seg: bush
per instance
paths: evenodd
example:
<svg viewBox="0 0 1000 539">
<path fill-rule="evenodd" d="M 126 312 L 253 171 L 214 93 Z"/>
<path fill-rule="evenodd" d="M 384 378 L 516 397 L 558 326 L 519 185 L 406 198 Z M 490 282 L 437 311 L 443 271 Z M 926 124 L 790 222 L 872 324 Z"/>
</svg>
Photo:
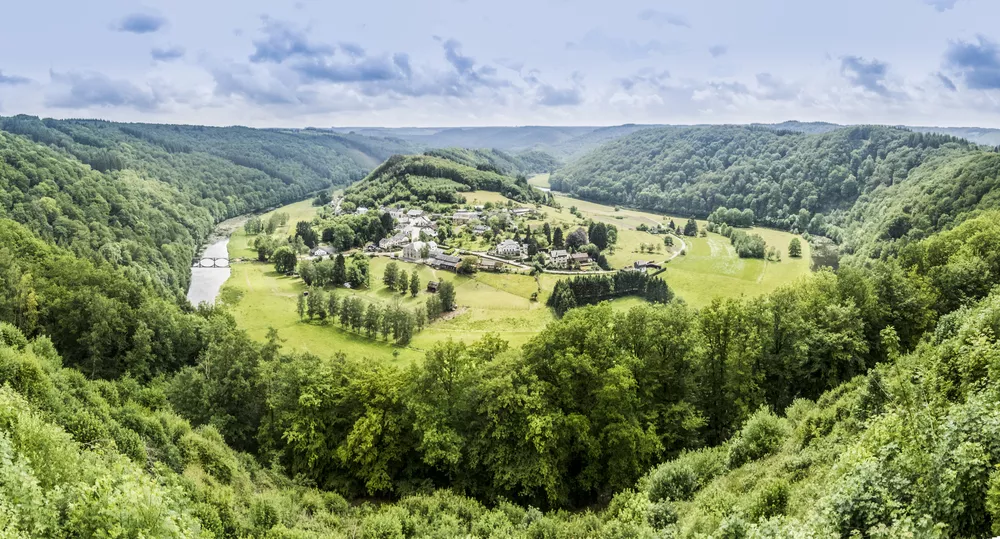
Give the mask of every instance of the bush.
<svg viewBox="0 0 1000 539">
<path fill-rule="evenodd" d="M 679 459 L 662 464 L 653 471 L 649 478 L 648 495 L 651 502 L 670 501 L 688 501 L 699 487 L 699 479 L 690 462 Z"/>
<path fill-rule="evenodd" d="M 786 510 L 789 499 L 789 486 L 787 482 L 783 480 L 776 480 L 767 483 L 757 488 L 751 496 L 749 506 L 746 512 L 747 517 L 752 521 L 756 521 L 765 520 L 777 516 L 784 515 Z"/>
<path fill-rule="evenodd" d="M 740 432 L 730 443 L 728 457 L 728 467 L 732 469 L 769 455 L 776 451 L 788 435 L 788 427 L 786 421 L 778 417 L 769 410 L 763 407 L 750 417 Z"/>
</svg>

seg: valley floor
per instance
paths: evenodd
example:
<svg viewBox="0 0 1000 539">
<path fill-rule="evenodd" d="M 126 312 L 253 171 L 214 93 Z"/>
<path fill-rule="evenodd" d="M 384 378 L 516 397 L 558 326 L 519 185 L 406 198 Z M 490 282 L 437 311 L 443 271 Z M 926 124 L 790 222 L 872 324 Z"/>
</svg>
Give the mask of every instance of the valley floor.
<svg viewBox="0 0 1000 539">
<path fill-rule="evenodd" d="M 545 303 L 556 282 L 567 276 L 479 273 L 469 278 L 425 266 L 397 261 L 403 270 L 419 275 L 422 291 L 415 297 L 390 291 L 380 282 L 388 257 L 371 258 L 372 290 L 337 289 L 335 293 L 342 296 L 358 295 L 365 301 L 414 308 L 425 303 L 429 293 L 424 291 L 427 281 L 444 279 L 455 282 L 459 309 L 453 317 L 437 321 L 415 335 L 409 346 L 400 346 L 343 329 L 339 323 L 301 322 L 296 312 L 297 297 L 306 287 L 299 278 L 279 275 L 270 264 L 254 262 L 235 264 L 221 294 L 221 300 L 253 338 L 263 340 L 271 327 L 277 330 L 286 347 L 328 358 L 340 351 L 354 357 L 368 357 L 382 361 L 391 354 L 391 362 L 401 365 L 420 359 L 435 342 L 448 338 L 469 343 L 495 332 L 514 346 L 522 345 L 555 318 Z M 801 258 L 784 258 L 779 262 L 738 258 L 728 239 L 712 232 L 705 237 L 683 237 L 687 248 L 682 254 L 680 240 L 671 248 L 664 246 L 664 236 L 636 230 L 639 225 L 669 224 L 671 217 L 597 204 L 558 195 L 562 209 L 547 208 L 543 218 L 529 223 L 533 228 L 543 223 L 577 225 L 583 222 L 569 211 L 574 205 L 584 217 L 618 226 L 618 242 L 608 259 L 614 268 L 624 267 L 637 260 L 670 261 L 661 275 L 677 295 L 695 308 L 707 305 L 716 297 L 763 295 L 810 272 L 808 243 Z M 290 215 L 287 225 L 276 232 L 286 235 L 298 220 L 311 220 L 317 210 L 307 200 L 277 209 Z M 229 244 L 229 256 L 255 260 L 251 238 L 241 229 L 234 233 Z M 793 234 L 766 229 L 752 229 L 784 252 Z M 466 195 L 470 203 L 505 202 L 500 194 L 479 191 Z M 612 302 L 616 308 L 627 309 L 643 302 L 637 298 L 622 298 Z M 639 252 L 642 244 L 660 246 L 659 252 Z M 672 217 L 678 228 L 687 220 Z M 477 248 L 473 245 L 461 245 L 468 250 Z M 530 299 L 537 292 L 537 301 Z"/>
</svg>

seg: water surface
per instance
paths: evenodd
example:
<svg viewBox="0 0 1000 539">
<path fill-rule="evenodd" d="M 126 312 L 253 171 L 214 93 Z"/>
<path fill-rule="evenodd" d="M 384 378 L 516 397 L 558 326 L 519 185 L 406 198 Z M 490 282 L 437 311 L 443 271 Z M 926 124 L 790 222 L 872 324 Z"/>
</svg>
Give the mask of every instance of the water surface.
<svg viewBox="0 0 1000 539">
<path fill-rule="evenodd" d="M 229 277 L 231 272 L 229 267 L 220 267 L 216 268 L 192 268 L 191 280 L 187 296 L 192 305 L 197 305 L 202 302 L 213 304 L 222 286 Z M 225 237 L 209 245 L 203 252 L 201 257 L 215 258 L 220 257 L 228 257 L 227 249 L 229 238 Z"/>
</svg>

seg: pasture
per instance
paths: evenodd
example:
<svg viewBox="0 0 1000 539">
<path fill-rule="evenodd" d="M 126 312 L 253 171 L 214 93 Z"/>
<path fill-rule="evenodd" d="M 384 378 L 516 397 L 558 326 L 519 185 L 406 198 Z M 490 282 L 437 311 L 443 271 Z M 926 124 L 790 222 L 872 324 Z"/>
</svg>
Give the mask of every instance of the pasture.
<svg viewBox="0 0 1000 539">
<path fill-rule="evenodd" d="M 254 339 L 264 340 L 270 327 L 277 330 L 286 348 L 327 357 L 340 353 L 403 365 L 420 359 L 437 340 L 450 339 L 470 343 L 489 333 L 496 333 L 516 347 L 523 344 L 555 318 L 545 303 L 556 281 L 567 276 L 550 274 L 532 275 L 480 273 L 470 277 L 432 269 L 426 266 L 396 261 L 401 270 L 419 275 L 421 292 L 414 298 L 388 289 L 381 283 L 384 270 L 391 259 L 382 255 L 371 258 L 372 289 L 355 290 L 340 288 L 329 291 L 342 296 L 357 295 L 367 302 L 396 303 L 411 309 L 427 302 L 426 283 L 431 280 L 449 280 L 455 283 L 459 308 L 454 314 L 430 324 L 405 347 L 343 329 L 337 322 L 300 321 L 296 312 L 297 296 L 306 288 L 300 279 L 276 274 L 272 265 L 254 262 L 235 264 L 220 298 Z M 580 226 L 588 218 L 617 225 L 619 232 L 618 242 L 607 258 L 616 269 L 640 260 L 663 262 L 672 258 L 661 275 L 679 297 L 695 308 L 703 307 L 717 297 L 750 297 L 763 294 L 809 273 L 810 246 L 803 241 L 803 256 L 794 260 L 784 255 L 780 262 L 738 258 L 728 239 L 712 232 L 705 237 L 681 237 L 687 246 L 682 256 L 680 240 L 671 248 L 664 246 L 664 237 L 635 229 L 639 225 L 667 224 L 672 217 L 598 204 L 556 195 L 562 209 L 545 208 L 543 219 L 528 222 L 534 228 L 547 221 L 552 225 Z M 290 215 L 288 224 L 275 233 L 288 234 L 298 220 L 310 220 L 317 210 L 306 200 L 277 209 Z M 250 238 L 240 228 L 230 237 L 229 256 L 256 259 Z M 772 229 L 751 229 L 784 253 L 793 235 Z M 506 202 L 498 193 L 479 191 L 465 194 L 469 203 Z M 621 298 L 612 302 L 616 309 L 627 309 L 644 302 L 637 298 Z M 652 253 L 639 251 L 642 244 L 660 246 Z M 578 209 L 583 219 L 569 213 L 572 205 Z M 675 225 L 682 227 L 686 219 L 674 216 Z"/>
</svg>

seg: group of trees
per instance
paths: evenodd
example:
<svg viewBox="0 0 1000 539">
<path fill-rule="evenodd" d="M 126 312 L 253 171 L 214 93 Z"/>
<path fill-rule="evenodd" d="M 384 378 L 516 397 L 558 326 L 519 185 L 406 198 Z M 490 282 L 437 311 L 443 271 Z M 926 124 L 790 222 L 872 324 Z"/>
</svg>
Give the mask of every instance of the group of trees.
<svg viewBox="0 0 1000 539">
<path fill-rule="evenodd" d="M 319 222 L 314 226 L 320 230 L 320 240 L 340 251 L 363 247 L 369 243 L 377 243 L 382 239 L 392 234 L 395 227 L 394 219 L 387 213 L 380 214 L 376 211 L 370 211 L 362 215 L 351 213 L 335 216 L 330 212 L 321 212 Z"/>
<path fill-rule="evenodd" d="M 299 276 L 307 286 L 317 286 L 321 287 L 332 286 L 337 287 L 349 283 L 354 288 L 371 288 L 370 261 L 366 256 L 358 253 L 352 254 L 348 259 L 341 253 L 318 260 L 301 260 L 297 265 Z M 297 267 L 293 265 L 291 269 L 293 270 Z"/>
<path fill-rule="evenodd" d="M 344 201 L 359 207 L 375 208 L 396 203 L 419 203 L 427 209 L 441 209 L 445 206 L 466 203 L 462 191 L 487 190 L 498 192 L 508 198 L 524 203 L 547 203 L 552 194 L 542 192 L 530 186 L 524 176 L 513 177 L 505 175 L 487 167 L 470 166 L 451 159 L 452 155 L 446 152 L 439 155 L 396 155 L 388 159 L 361 181 L 353 185 L 345 191 Z"/>
<path fill-rule="evenodd" d="M 572 308 L 630 295 L 642 297 L 653 303 L 667 303 L 673 299 L 673 293 L 662 279 L 649 276 L 646 272 L 624 270 L 608 275 L 581 275 L 557 281 L 547 303 L 548 306 L 553 308 L 558 316 L 562 316 Z"/>
<path fill-rule="evenodd" d="M 549 180 L 553 188 L 586 199 L 633 206 L 666 213 L 716 217 L 715 221 L 741 227 L 750 218 L 766 226 L 845 238 L 843 228 L 864 220 L 864 215 L 847 215 L 861 195 L 900 183 L 916 168 L 927 163 L 928 172 L 950 168 L 949 159 L 935 161 L 936 156 L 982 156 L 982 152 L 966 141 L 945 135 L 917 133 L 901 128 L 865 126 L 847 127 L 813 135 L 754 126 L 710 126 L 706 127 L 671 127 L 643 130 L 615 140 L 559 169 Z M 984 179 L 982 168 L 969 177 Z M 965 172 L 958 166 L 947 174 Z M 739 219 L 732 219 L 735 209 L 741 212 Z M 727 207 L 724 218 L 716 209 Z M 879 218 L 879 227 L 888 226 Z"/>
<path fill-rule="evenodd" d="M 722 206 L 713 211 L 707 218 L 708 221 L 717 225 L 727 225 L 731 227 L 748 228 L 754 226 L 754 215 L 753 210 L 749 209 L 740 210 L 733 208 L 728 209 Z"/>
<path fill-rule="evenodd" d="M 396 262 L 394 261 L 386 265 L 383 276 L 383 283 L 391 290 L 397 290 L 404 295 L 408 292 L 414 297 L 418 295 L 421 284 L 416 270 L 410 276 L 405 270 L 401 270 Z"/>
<path fill-rule="evenodd" d="M 511 153 L 496 149 L 474 149 L 454 147 L 428 150 L 425 155 L 439 157 L 481 170 L 486 170 L 509 176 L 519 176 L 550 172 L 554 171 L 560 164 L 559 160 L 550 154 L 536 150 L 530 150 L 517 153 Z"/>
<path fill-rule="evenodd" d="M 740 258 L 756 258 L 763 259 L 767 253 L 767 246 L 765 240 L 758 234 L 754 234 L 739 230 L 727 229 L 728 235 L 737 253 Z"/>
<path fill-rule="evenodd" d="M 297 309 L 300 318 L 317 319 L 322 322 L 328 320 L 339 321 L 342 327 L 365 335 L 373 339 L 381 335 L 382 339 L 388 341 L 390 337 L 399 345 L 407 345 L 416 332 L 423 330 L 428 321 L 427 311 L 421 306 L 411 311 L 395 303 L 384 305 L 377 302 L 366 302 L 356 295 L 347 296 L 342 299 L 334 292 L 328 293 L 319 287 L 313 286 L 298 296 Z"/>
<path fill-rule="evenodd" d="M 280 212 L 272 212 L 265 221 L 261 216 L 255 215 L 249 218 L 244 224 L 244 230 L 248 235 L 273 234 L 279 226 L 285 226 L 290 216 L 286 213 Z"/>
</svg>

